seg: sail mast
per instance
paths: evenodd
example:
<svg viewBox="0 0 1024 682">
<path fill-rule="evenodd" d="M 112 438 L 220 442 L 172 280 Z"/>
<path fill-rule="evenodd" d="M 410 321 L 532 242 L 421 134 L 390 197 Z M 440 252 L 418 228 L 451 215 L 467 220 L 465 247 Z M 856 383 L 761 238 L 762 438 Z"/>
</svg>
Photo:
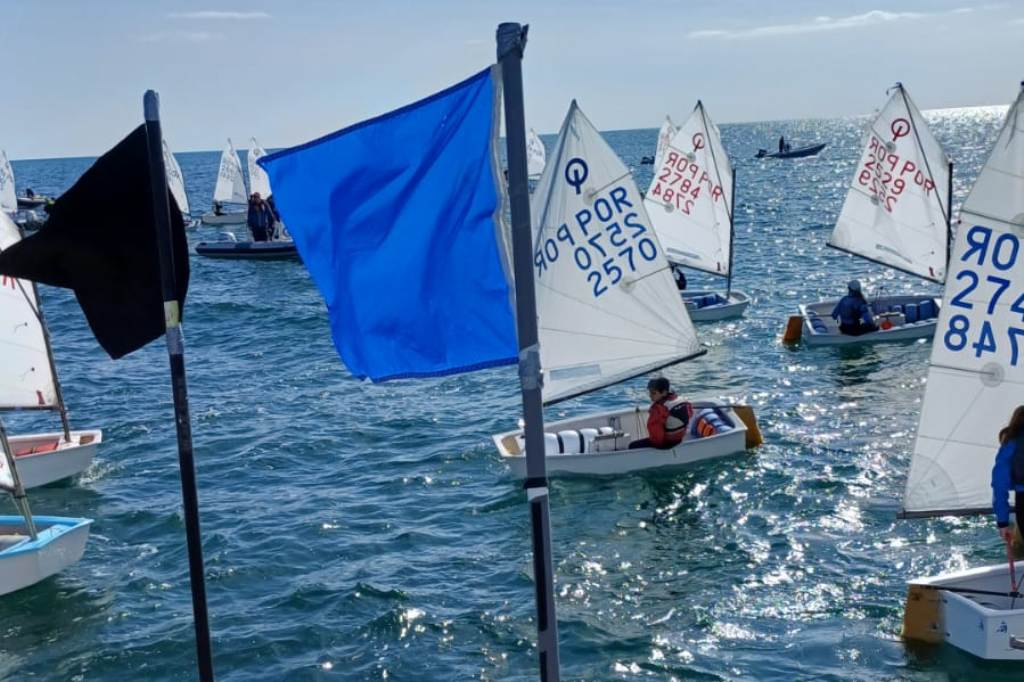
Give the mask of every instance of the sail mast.
<svg viewBox="0 0 1024 682">
<path fill-rule="evenodd" d="M 0 475 L 0 487 L 8 489 L 25 520 L 27 529 L 32 540 L 37 540 L 37 532 L 31 512 L 30 506 L 16 466 L 13 451 L 9 441 L 7 432 L 2 418 L 0 418 L 0 448 L 3 452 L 9 476 Z"/>
<path fill-rule="evenodd" d="M 947 201 L 948 211 L 946 215 L 947 221 L 947 241 L 946 243 L 947 277 L 949 264 L 952 254 L 953 237 L 952 226 L 953 181 L 954 165 L 953 161 L 949 159 L 948 166 Z"/>
<path fill-rule="evenodd" d="M 734 245 L 735 226 L 734 219 L 734 209 L 730 211 L 730 232 L 729 261 L 727 285 L 726 299 L 729 300 L 731 293 L 731 287 L 733 275 Z M 735 207 L 736 178 L 737 172 L 735 166 L 732 169 L 732 184 L 731 191 L 730 206 Z"/>
</svg>

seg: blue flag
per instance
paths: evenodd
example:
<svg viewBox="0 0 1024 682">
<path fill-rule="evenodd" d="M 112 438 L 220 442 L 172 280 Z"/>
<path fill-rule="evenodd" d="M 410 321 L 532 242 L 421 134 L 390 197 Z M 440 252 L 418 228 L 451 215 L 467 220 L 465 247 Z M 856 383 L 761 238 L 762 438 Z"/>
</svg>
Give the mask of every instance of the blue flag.
<svg viewBox="0 0 1024 682">
<path fill-rule="evenodd" d="M 448 89 L 423 100 L 308 143 L 260 158 L 259 164 L 268 172 L 274 199 L 303 260 L 327 304 L 334 342 L 344 363 L 356 377 L 377 380 L 445 375 L 516 362 L 518 352 L 509 283 L 500 246 L 500 169 L 497 162 L 498 94 L 493 66 Z"/>
</svg>

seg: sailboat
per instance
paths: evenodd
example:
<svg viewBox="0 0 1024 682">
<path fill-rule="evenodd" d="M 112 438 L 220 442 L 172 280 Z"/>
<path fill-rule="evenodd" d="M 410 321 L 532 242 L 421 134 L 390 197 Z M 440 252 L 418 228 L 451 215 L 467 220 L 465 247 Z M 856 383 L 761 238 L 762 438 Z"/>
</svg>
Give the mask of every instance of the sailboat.
<svg viewBox="0 0 1024 682">
<path fill-rule="evenodd" d="M 2 419 L 0 419 L 0 489 L 11 494 L 20 512 L 20 516 L 0 516 L 0 596 L 31 586 L 63 570 L 78 561 L 83 555 L 92 519 L 43 516 L 33 516 L 24 489 Z"/>
<path fill-rule="evenodd" d="M 60 414 L 63 432 L 22 435 L 9 438 L 11 455 L 17 463 L 21 483 L 28 489 L 66 479 L 81 473 L 89 467 L 102 440 L 102 432 L 98 430 L 71 431 L 57 374 L 48 332 L 34 283 L 0 275 L 0 372 L 0 410 L 43 410 L 56 411 Z M 0 212 L 0 252 L 22 239 L 19 229 L 5 213 Z"/>
<path fill-rule="evenodd" d="M 247 207 L 249 195 L 246 189 L 241 162 L 231 140 L 228 139 L 221 156 L 217 180 L 214 191 L 213 200 L 215 208 L 228 203 Z M 202 223 L 209 225 L 228 225 L 245 224 L 247 216 L 245 210 L 236 210 L 228 212 L 212 210 L 202 215 Z"/>
<path fill-rule="evenodd" d="M 170 150 L 166 140 L 163 140 L 163 152 L 168 186 L 183 217 L 184 224 L 188 227 L 195 227 L 199 224 L 192 219 L 182 172 L 179 164 Z"/>
<path fill-rule="evenodd" d="M 226 259 L 293 260 L 299 258 L 295 244 L 287 234 L 282 224 L 277 222 L 275 228 L 284 234 L 270 240 L 261 242 L 247 240 L 239 240 L 232 234 L 226 232 L 224 239 L 208 242 L 204 241 L 196 245 L 196 253 L 206 257 Z M 262 198 L 266 199 L 270 197 L 272 192 L 268 175 L 257 163 L 260 157 L 266 156 L 266 152 L 254 138 L 252 138 L 247 160 L 250 188 L 253 193 L 259 193 Z"/>
<path fill-rule="evenodd" d="M 624 165 L 573 100 L 560 132 L 554 156 L 549 162 L 532 197 L 537 310 L 544 404 L 554 404 L 705 354 L 673 281 L 670 269 L 628 168 Z M 632 471 L 675 467 L 746 451 L 747 425 L 732 406 L 712 402 L 695 403 L 694 426 L 700 419 L 710 427 L 701 437 L 690 431 L 681 443 L 670 449 L 628 449 L 630 441 L 646 437 L 647 407 L 636 407 L 575 418 L 547 424 L 545 453 L 549 475 L 582 474 L 619 474 Z M 525 447 L 522 430 L 492 436 L 499 453 L 516 477 L 526 476 Z"/>
<path fill-rule="evenodd" d="M 546 161 L 546 151 L 542 141 L 535 131 L 531 128 L 528 132 L 527 139 L 527 166 L 529 179 L 538 179 L 543 172 Z"/>
<path fill-rule="evenodd" d="M 660 128 L 656 147 L 656 151 L 653 162 L 655 169 L 661 168 L 665 153 L 671 142 L 678 132 L 678 127 L 675 126 L 669 115 L 666 115 L 665 120 Z"/>
<path fill-rule="evenodd" d="M 871 123 L 866 134 L 863 151 L 828 246 L 939 284 L 945 281 L 951 231 L 952 165 L 902 84 L 897 83 L 887 103 Z M 879 295 L 868 301 L 880 330 L 858 336 L 842 334 L 831 314 L 838 300 L 828 300 L 799 306 L 800 318 L 793 317 L 785 338 L 793 342 L 802 336 L 808 345 L 835 345 L 897 341 L 932 337 L 942 300 L 929 294 L 909 295 Z"/>
<path fill-rule="evenodd" d="M 698 101 L 692 114 L 660 152 L 661 159 L 644 199 L 647 210 L 669 262 L 727 278 L 725 295 L 710 291 L 683 291 L 682 295 L 693 321 L 717 321 L 741 316 L 749 304 L 749 297 L 744 293 L 732 290 L 735 175 L 721 141 L 719 130 L 711 121 L 702 103 Z"/>
<path fill-rule="evenodd" d="M 0 211 L 9 214 L 14 214 L 18 209 L 18 205 L 13 170 L 7 156 L 6 151 L 0 150 Z"/>
<path fill-rule="evenodd" d="M 932 348 L 926 389 L 902 505 L 902 518 L 992 513 L 991 473 L 998 445 L 997 436 L 1016 406 L 1024 403 L 1024 84 L 1009 112 L 993 149 L 962 208 L 945 291 L 947 304 L 942 308 Z M 1003 561 L 994 565 L 911 580 L 904 622 L 904 637 L 935 642 L 945 641 L 982 658 L 1024 661 L 1024 596 L 1015 595 L 1010 576 L 1024 577 L 1024 562 Z"/>
</svg>

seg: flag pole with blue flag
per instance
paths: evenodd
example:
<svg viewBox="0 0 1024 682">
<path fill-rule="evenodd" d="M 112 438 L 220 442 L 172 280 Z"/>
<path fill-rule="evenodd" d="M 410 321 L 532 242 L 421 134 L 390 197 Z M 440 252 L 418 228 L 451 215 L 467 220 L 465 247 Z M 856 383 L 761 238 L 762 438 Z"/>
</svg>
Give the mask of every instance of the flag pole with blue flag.
<svg viewBox="0 0 1024 682">
<path fill-rule="evenodd" d="M 558 681 L 559 667 L 546 471 L 544 458 L 539 351 L 534 290 L 521 63 L 527 30 L 518 24 L 501 24 L 497 32 L 498 63 L 431 97 L 299 146 L 262 157 L 258 162 L 268 173 L 277 206 L 303 260 L 327 305 L 333 340 L 341 358 L 353 376 L 377 381 L 447 375 L 518 363 L 523 400 L 528 462 L 527 495 L 531 518 L 541 680 Z M 504 96 L 512 228 L 511 263 L 503 226 L 503 182 L 499 156 L 502 85 Z M 515 267 L 515 293 L 509 287 Z"/>
</svg>

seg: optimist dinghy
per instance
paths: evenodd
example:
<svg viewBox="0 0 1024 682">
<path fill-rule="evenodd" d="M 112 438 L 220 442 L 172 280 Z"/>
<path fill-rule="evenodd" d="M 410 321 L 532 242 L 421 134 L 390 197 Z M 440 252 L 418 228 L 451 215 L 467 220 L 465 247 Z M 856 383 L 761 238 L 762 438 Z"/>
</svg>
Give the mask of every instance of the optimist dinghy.
<svg viewBox="0 0 1024 682">
<path fill-rule="evenodd" d="M 35 584 L 63 570 L 82 558 L 92 520 L 85 519 L 43 516 L 33 517 L 14 460 L 2 420 L 0 420 L 0 491 L 10 492 L 22 516 L 0 516 L 0 595 L 8 594 Z"/>
<path fill-rule="evenodd" d="M 246 187 L 241 162 L 231 140 L 229 138 L 222 152 L 216 185 L 213 198 L 214 204 L 225 205 L 247 206 L 249 197 Z M 203 214 L 201 220 L 204 225 L 237 225 L 246 223 L 247 215 L 244 209 L 240 211 L 236 208 L 219 214 L 212 210 Z"/>
<path fill-rule="evenodd" d="M 902 518 L 987 514 L 992 512 L 991 474 L 998 445 L 997 435 L 1024 397 L 1024 162 L 1024 90 L 1013 104 L 993 149 L 961 211 L 961 227 L 956 236 L 945 293 L 947 304 L 942 308 L 933 342 L 925 394 L 902 505 Z M 992 553 L 1002 561 L 982 567 L 910 580 L 903 632 L 906 639 L 948 643 L 983 659 L 1024 661 L 1024 597 L 1013 595 L 1009 562 L 1001 549 Z M 1024 562 L 1016 562 L 1013 570 L 1019 582 L 1024 576 Z"/>
<path fill-rule="evenodd" d="M 860 160 L 828 246 L 885 266 L 938 283 L 945 282 L 951 232 L 952 164 L 902 85 L 897 83 L 887 103 L 869 126 Z M 839 299 L 834 299 L 800 306 L 800 316 L 791 319 L 784 336 L 785 342 L 796 342 L 803 336 L 810 345 L 840 345 L 930 338 L 935 332 L 938 301 L 930 294 L 914 294 L 907 297 L 880 297 L 870 304 L 881 330 L 856 336 L 843 335 L 830 316 Z"/>
<path fill-rule="evenodd" d="M 0 412 L 12 410 L 46 410 L 59 412 L 63 427 L 62 432 L 16 436 L 10 438 L 11 455 L 17 463 L 21 483 L 28 489 L 75 476 L 89 467 L 102 440 L 102 432 L 98 430 L 71 431 L 53 357 L 49 335 L 34 284 L 0 275 L 0 373 Z M 19 230 L 5 213 L 0 212 L 0 252 L 22 239 Z"/>
<path fill-rule="evenodd" d="M 702 103 L 698 101 L 693 113 L 661 149 L 662 136 L 671 131 L 671 121 L 666 119 L 660 136 L 656 171 L 644 199 L 645 207 L 670 263 L 728 278 L 725 295 L 707 291 L 685 292 L 682 295 L 692 321 L 718 321 L 742 316 L 749 303 L 749 296 L 731 288 L 733 257 L 735 174 L 721 141 L 719 130 L 711 121 Z"/>
<path fill-rule="evenodd" d="M 553 157 L 549 160 L 531 201 L 534 231 L 536 292 L 544 402 L 550 404 L 582 395 L 704 354 L 701 348 L 638 190 L 627 168 L 573 101 L 563 124 Z M 728 406 L 708 403 L 702 421 L 705 438 L 688 437 L 674 450 L 628 449 L 629 441 L 646 436 L 646 407 L 580 417 L 548 425 L 546 457 L 550 474 L 610 474 L 680 465 L 746 451 L 746 430 Z M 525 455 L 521 430 L 493 436 L 499 455 L 517 477 L 525 474 Z"/>
</svg>

